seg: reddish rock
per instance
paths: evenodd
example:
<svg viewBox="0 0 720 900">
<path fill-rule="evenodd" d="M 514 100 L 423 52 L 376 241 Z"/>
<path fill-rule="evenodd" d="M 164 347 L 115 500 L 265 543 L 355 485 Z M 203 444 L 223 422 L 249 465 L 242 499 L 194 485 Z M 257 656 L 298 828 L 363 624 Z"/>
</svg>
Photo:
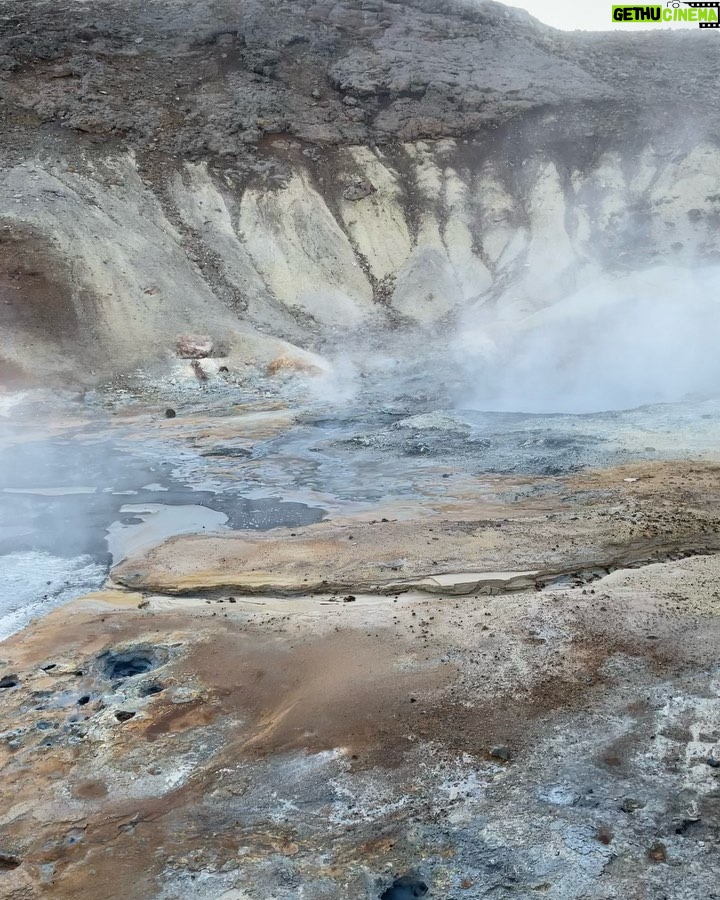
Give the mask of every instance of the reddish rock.
<svg viewBox="0 0 720 900">
<path fill-rule="evenodd" d="M 199 359 L 211 357 L 214 353 L 215 349 L 214 343 L 211 337 L 207 336 L 189 335 L 185 335 L 177 338 L 176 349 L 177 356 L 183 359 Z"/>
</svg>

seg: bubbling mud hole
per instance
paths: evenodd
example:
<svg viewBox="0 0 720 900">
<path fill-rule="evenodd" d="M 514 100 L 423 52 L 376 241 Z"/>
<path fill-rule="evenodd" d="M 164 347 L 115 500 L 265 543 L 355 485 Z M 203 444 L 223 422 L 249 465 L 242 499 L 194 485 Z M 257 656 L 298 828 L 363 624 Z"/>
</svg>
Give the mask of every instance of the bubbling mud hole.
<svg viewBox="0 0 720 900">
<path fill-rule="evenodd" d="M 111 681 L 118 681 L 148 673 L 162 664 L 163 660 L 159 658 L 156 651 L 141 646 L 118 652 L 107 651 L 98 658 L 104 675 Z"/>
<path fill-rule="evenodd" d="M 380 900 L 413 900 L 427 895 L 429 890 L 427 885 L 423 880 L 408 876 L 404 876 L 395 880 L 391 886 L 381 894 Z"/>
</svg>

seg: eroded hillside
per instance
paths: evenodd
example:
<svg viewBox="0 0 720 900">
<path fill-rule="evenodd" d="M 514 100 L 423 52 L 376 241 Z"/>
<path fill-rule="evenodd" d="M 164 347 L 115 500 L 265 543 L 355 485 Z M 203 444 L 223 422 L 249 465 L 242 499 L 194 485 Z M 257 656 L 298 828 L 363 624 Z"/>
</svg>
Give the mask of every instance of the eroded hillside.
<svg viewBox="0 0 720 900">
<path fill-rule="evenodd" d="M 2 368 L 7 377 L 91 382 L 164 359 L 184 332 L 210 334 L 227 349 L 230 370 L 283 358 L 301 361 L 357 345 L 360 331 L 373 341 L 418 327 L 430 328 L 435 342 L 451 341 L 470 319 L 524 325 L 562 300 L 597 303 L 596 296 L 683 282 L 682 272 L 717 261 L 718 154 L 714 112 L 695 117 L 692 97 L 708 90 L 717 69 L 712 43 L 677 34 L 647 35 L 566 35 L 546 28 L 522 13 L 494 4 L 365 3 L 127 3 L 3 4 L 0 89 L 4 130 L 0 192 Z"/>
<path fill-rule="evenodd" d="M 286 0 L 0 0 L 0 896 L 15 900 L 485 900 L 693 900 L 717 897 L 720 758 L 718 584 L 720 565 L 719 259 L 720 173 L 717 32 L 563 34 L 507 7 L 480 0 Z"/>
</svg>

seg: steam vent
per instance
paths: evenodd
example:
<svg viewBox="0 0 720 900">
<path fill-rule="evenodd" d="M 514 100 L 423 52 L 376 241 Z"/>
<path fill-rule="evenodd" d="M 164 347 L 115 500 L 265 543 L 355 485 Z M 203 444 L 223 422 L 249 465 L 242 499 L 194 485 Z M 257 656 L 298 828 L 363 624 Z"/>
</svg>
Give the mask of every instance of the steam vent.
<svg viewBox="0 0 720 900">
<path fill-rule="evenodd" d="M 720 54 L 719 3 L 674 2 L 648 7 L 524 0 L 520 9 L 485 0 L 0 0 L 0 900 L 720 900 Z"/>
</svg>

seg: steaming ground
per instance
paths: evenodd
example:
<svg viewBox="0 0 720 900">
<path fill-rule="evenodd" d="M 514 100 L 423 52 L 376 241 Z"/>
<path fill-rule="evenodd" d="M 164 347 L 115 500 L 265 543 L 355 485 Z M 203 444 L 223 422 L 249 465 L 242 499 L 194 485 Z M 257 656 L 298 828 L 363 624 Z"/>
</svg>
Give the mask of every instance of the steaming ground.
<svg viewBox="0 0 720 900">
<path fill-rule="evenodd" d="M 504 323 L 482 308 L 464 313 L 454 346 L 463 382 L 455 389 L 459 406 L 506 412 L 520 411 L 536 413 L 591 413 L 610 410 L 626 410 L 649 404 L 678 403 L 694 397 L 716 394 L 720 383 L 720 358 L 714 348 L 714 337 L 720 328 L 720 270 L 714 265 L 689 269 L 661 266 L 639 272 L 602 276 L 555 305 Z"/>
<path fill-rule="evenodd" d="M 545 495 L 493 511 L 470 484 L 464 509 L 450 503 L 442 516 L 415 501 L 401 514 L 376 501 L 371 515 L 298 528 L 178 538 L 148 557 L 141 551 L 114 573 L 116 585 L 53 612 L 3 644 L 0 697 L 2 886 L 10 897 L 107 900 L 121 892 L 129 900 L 193 897 L 202 900 L 386 899 L 420 891 L 427 899 L 501 897 L 606 900 L 717 897 L 720 818 L 716 794 L 720 742 L 717 590 L 720 556 L 720 466 L 676 461 L 581 473 L 558 479 L 530 478 Z M 607 575 L 607 569 L 539 591 L 527 579 L 508 594 L 506 576 L 435 580 L 421 589 L 333 591 L 328 579 L 360 584 L 363 570 L 388 582 L 438 562 L 487 569 L 493 555 L 514 567 L 530 552 L 559 567 L 573 556 L 642 546 L 705 549 L 705 556 L 665 555 L 665 562 Z M 249 582 L 264 563 L 276 583 L 290 575 L 291 595 L 195 585 L 174 597 L 146 584 L 161 571 L 173 593 L 190 566 Z M 147 582 L 130 590 L 120 586 L 140 574 Z M 238 548 L 258 550 L 249 564 Z"/>
<path fill-rule="evenodd" d="M 720 823 L 716 801 L 720 732 L 717 710 L 717 591 L 720 542 L 720 399 L 581 414 L 477 411 L 454 402 L 464 375 L 451 358 L 437 355 L 406 366 L 386 358 L 342 360 L 337 376 L 234 388 L 221 381 L 156 384 L 154 391 L 8 403 L 0 437 L 0 637 L 4 638 L 0 668 L 0 848 L 0 888 L 13 897 L 108 900 L 122 883 L 127 900 L 154 898 L 380 900 L 409 888 L 432 898 L 512 896 L 644 900 L 636 885 L 677 900 L 714 896 Z"/>
<path fill-rule="evenodd" d="M 480 411 L 451 407 L 459 374 L 446 361 L 436 360 L 433 382 L 427 380 L 427 363 L 404 367 L 377 362 L 359 378 L 358 369 L 346 361 L 337 382 L 315 381 L 309 394 L 291 382 L 265 399 L 248 400 L 227 389 L 185 393 L 174 420 L 163 418 L 165 400 L 151 406 L 126 397 L 105 397 L 115 414 L 96 404 L 67 404 L 60 414 L 38 413 L 31 403 L 8 404 L 0 460 L 0 497 L 3 519 L 0 535 L 0 628 L 5 636 L 23 627 L 31 617 L 99 586 L 112 564 L 180 534 L 301 527 L 325 519 L 370 515 L 379 504 L 404 516 L 446 508 L 473 493 L 481 501 L 521 503 L 534 495 L 533 478 L 560 478 L 574 472 L 625 465 L 639 460 L 717 459 L 720 442 L 720 400 L 710 399 L 580 415 Z M 605 403 L 613 396 L 613 384 L 606 381 Z"/>
<path fill-rule="evenodd" d="M 87 556 L 64 558 L 41 552 L 27 551 L 0 555 L 0 641 L 25 628 L 32 619 L 46 614 L 56 607 L 81 595 L 100 588 L 106 577 L 106 567 L 100 565 Z"/>
</svg>

